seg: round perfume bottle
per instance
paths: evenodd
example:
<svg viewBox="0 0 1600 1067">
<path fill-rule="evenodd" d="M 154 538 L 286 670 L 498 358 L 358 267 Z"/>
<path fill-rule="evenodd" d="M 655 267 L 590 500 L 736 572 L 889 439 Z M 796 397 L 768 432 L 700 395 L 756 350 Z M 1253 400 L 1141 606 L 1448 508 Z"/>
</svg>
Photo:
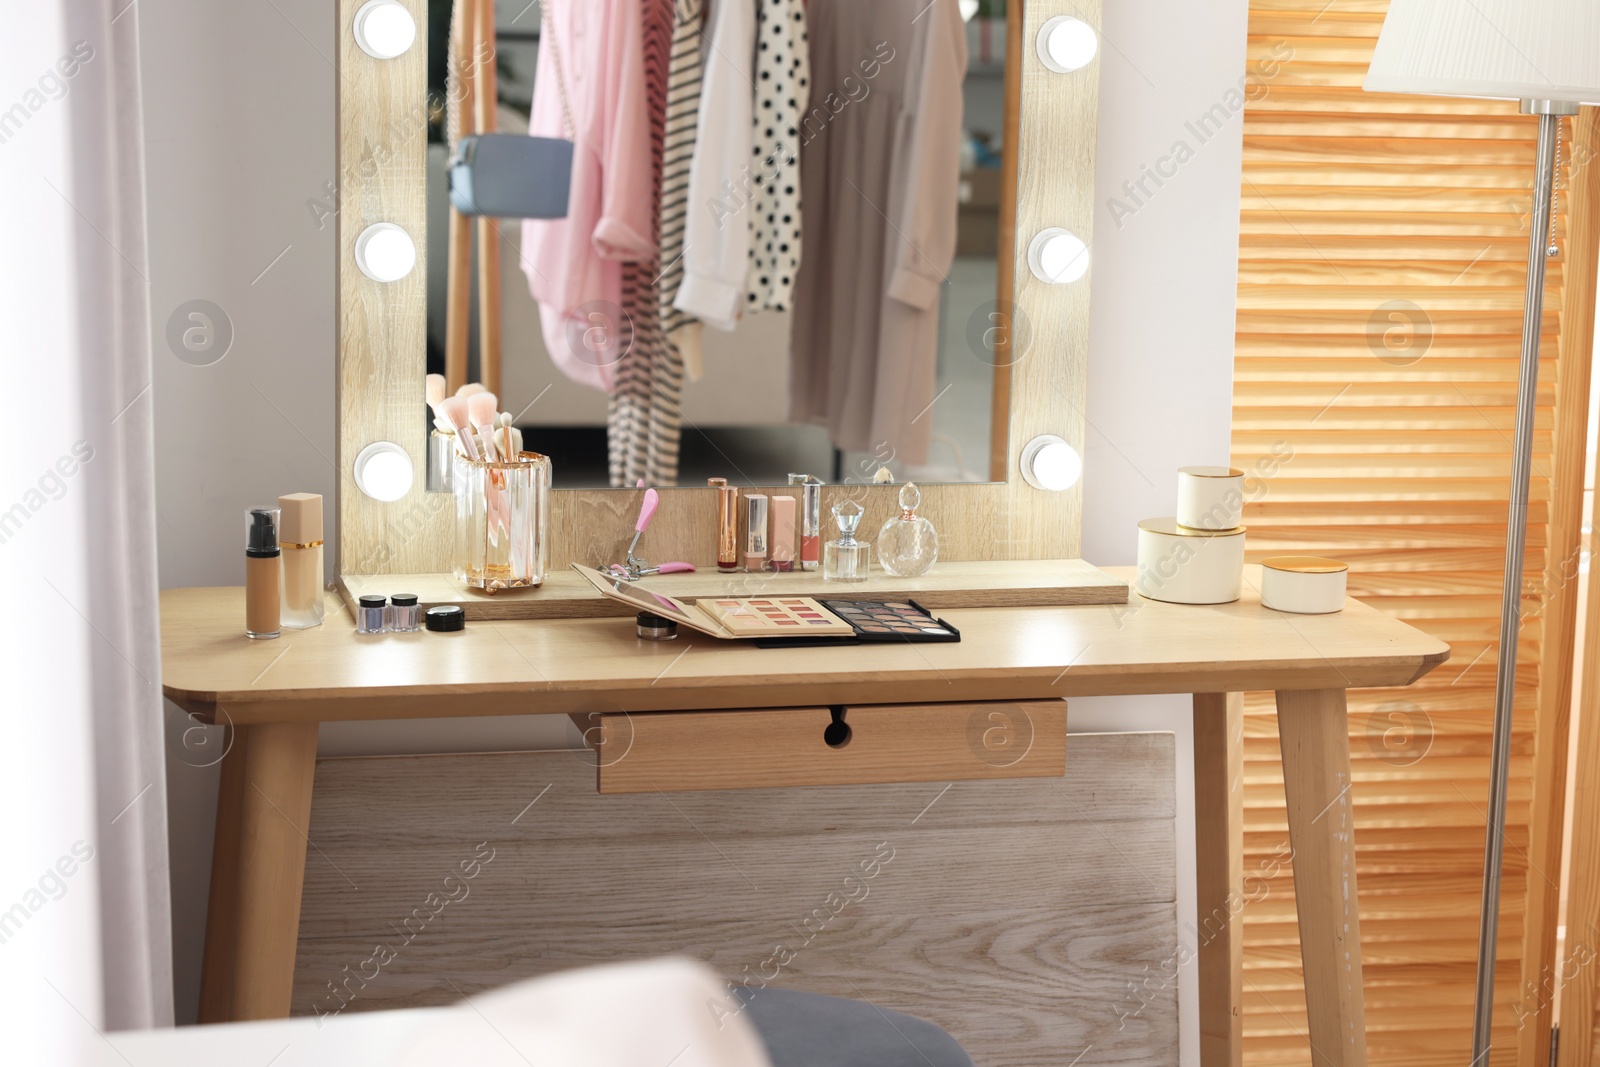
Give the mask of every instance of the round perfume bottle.
<svg viewBox="0 0 1600 1067">
<path fill-rule="evenodd" d="M 918 515 L 916 510 L 921 501 L 921 495 L 914 483 L 907 482 L 899 492 L 900 514 L 886 521 L 879 532 L 878 547 L 880 564 L 886 572 L 897 576 L 914 577 L 926 573 L 936 561 L 938 554 L 938 535 L 931 521 Z"/>
<path fill-rule="evenodd" d="M 870 568 L 871 544 L 856 539 L 855 534 L 863 513 L 862 506 L 852 500 L 846 499 L 833 505 L 832 510 L 840 535 L 837 540 L 831 540 L 824 545 L 823 578 L 829 581 L 857 582 L 867 580 Z"/>
</svg>

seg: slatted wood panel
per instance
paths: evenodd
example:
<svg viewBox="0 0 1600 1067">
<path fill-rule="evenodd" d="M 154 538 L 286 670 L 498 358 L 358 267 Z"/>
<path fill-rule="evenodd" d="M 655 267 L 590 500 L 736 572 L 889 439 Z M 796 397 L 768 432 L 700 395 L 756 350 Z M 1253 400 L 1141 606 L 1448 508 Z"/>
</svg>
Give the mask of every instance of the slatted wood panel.
<svg viewBox="0 0 1600 1067">
<path fill-rule="evenodd" d="M 590 753 L 548 753 L 336 759 L 318 762 L 292 1014 L 432 1005 L 518 979 L 596 962 L 672 952 L 703 958 L 735 982 L 772 984 L 852 997 L 930 1018 L 951 1030 L 979 1063 L 1023 1067 L 1081 1064 L 1159 1065 L 1177 1063 L 1177 971 L 1184 965 L 1175 912 L 1175 753 L 1171 734 L 1072 735 L 1065 778 L 799 789 L 597 796 Z M 385 963 L 373 958 L 379 945 L 395 952 Z"/>
<path fill-rule="evenodd" d="M 1249 25 L 1254 98 L 1246 103 L 1232 462 L 1254 474 L 1245 516 L 1250 560 L 1287 552 L 1333 555 L 1350 563 L 1350 593 L 1452 643 L 1452 663 L 1407 691 L 1353 691 L 1350 704 L 1369 1050 L 1374 1065 L 1457 1065 L 1468 1062 L 1500 596 L 1536 127 L 1511 104 L 1364 93 L 1359 87 L 1388 3 L 1381 0 L 1254 0 Z M 1494 1064 L 1518 1058 L 1512 1003 L 1521 999 L 1536 710 L 1541 673 L 1555 441 L 1559 432 L 1557 344 L 1565 258 L 1550 261 L 1528 545 L 1498 964 Z M 1270 893 L 1245 909 L 1245 1060 L 1252 1065 L 1309 1063 L 1292 885 L 1285 872 L 1270 881 Z M 1275 861 L 1288 840 L 1271 694 L 1250 694 L 1246 712 L 1246 873 Z"/>
</svg>

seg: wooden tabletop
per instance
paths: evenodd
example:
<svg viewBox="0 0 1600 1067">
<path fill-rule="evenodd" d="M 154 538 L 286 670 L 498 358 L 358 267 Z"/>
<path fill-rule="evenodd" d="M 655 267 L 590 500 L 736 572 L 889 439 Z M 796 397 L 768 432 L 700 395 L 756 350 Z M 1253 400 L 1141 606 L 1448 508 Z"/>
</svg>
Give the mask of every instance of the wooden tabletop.
<svg viewBox="0 0 1600 1067">
<path fill-rule="evenodd" d="M 161 594 L 163 690 L 187 710 L 242 723 L 833 704 L 1015 699 L 1080 695 L 1370 687 L 1408 684 L 1448 658 L 1446 644 L 1353 600 L 1339 613 L 1322 616 L 1289 615 L 1263 608 L 1255 591 L 1260 569 L 1247 568 L 1245 598 L 1233 604 L 1201 607 L 1164 604 L 1133 595 L 1128 605 L 955 609 L 939 613 L 963 632 L 961 643 L 769 650 L 685 632 L 670 642 L 641 641 L 629 619 L 475 622 L 459 633 L 357 635 L 338 597 L 329 594 L 326 624 L 263 642 L 245 638 L 242 588 L 168 589 Z"/>
</svg>

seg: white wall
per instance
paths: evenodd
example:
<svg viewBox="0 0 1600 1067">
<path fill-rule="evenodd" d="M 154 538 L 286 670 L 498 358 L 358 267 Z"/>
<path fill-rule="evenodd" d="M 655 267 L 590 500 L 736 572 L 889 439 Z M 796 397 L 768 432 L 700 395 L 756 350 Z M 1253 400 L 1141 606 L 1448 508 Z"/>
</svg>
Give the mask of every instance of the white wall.
<svg viewBox="0 0 1600 1067">
<path fill-rule="evenodd" d="M 333 21 L 328 0 L 276 0 L 271 4 L 220 4 L 199 0 L 143 0 L 136 9 L 144 49 L 162 586 L 237 584 L 241 579 L 241 515 L 248 505 L 296 490 L 321 492 L 331 502 L 334 481 L 334 263 L 331 225 L 320 230 L 307 205 L 335 175 Z M 1198 5 L 1182 0 L 1118 0 L 1105 10 L 1095 232 L 1083 547 L 1086 559 L 1103 564 L 1132 563 L 1136 520 L 1172 511 L 1177 466 L 1227 461 L 1239 186 L 1240 119 L 1206 143 L 1129 217 L 1106 205 L 1131 180 L 1188 136 L 1183 124 L 1222 99 L 1244 70 L 1245 0 Z M 197 996 L 216 781 L 213 756 L 169 706 L 169 798 L 179 1019 L 192 1019 Z M 387 724 L 379 735 L 355 728 L 324 730 L 324 751 L 423 750 L 433 746 L 542 745 L 566 739 L 566 724 L 526 720 L 457 724 L 446 733 L 435 723 Z M 1192 795 L 1187 701 L 1149 698 L 1074 702 L 1073 729 L 1171 729 L 1179 736 L 1180 798 Z M 169 350 L 165 324 L 179 306 L 198 298 L 217 304 L 232 322 L 233 345 L 221 361 L 200 368 Z M 1184 1065 L 1198 1062 L 1193 968 L 1183 975 Z M 1179 868 L 1188 872 L 1180 921 L 1192 921 L 1192 810 L 1182 811 Z"/>
<path fill-rule="evenodd" d="M 1178 466 L 1227 463 L 1229 451 L 1242 137 L 1241 114 L 1204 142 L 1186 126 L 1237 86 L 1245 70 L 1246 0 L 1194 3 L 1183 0 L 1117 0 L 1104 4 L 1102 70 L 1091 282 L 1092 290 L 1082 541 L 1083 558 L 1098 565 L 1129 565 L 1135 561 L 1137 521 L 1174 512 Z M 1179 920 L 1182 941 L 1194 951 L 1193 747 L 1187 696 L 1075 699 L 1069 716 L 1073 729 L 1167 729 L 1178 735 L 1179 813 Z M 1197 977 L 1192 962 L 1180 972 L 1181 1064 L 1198 1064 Z M 1131 195 L 1123 188 L 1172 155 L 1180 140 L 1193 150 L 1191 159 L 1161 167 L 1174 175 Z"/>
</svg>

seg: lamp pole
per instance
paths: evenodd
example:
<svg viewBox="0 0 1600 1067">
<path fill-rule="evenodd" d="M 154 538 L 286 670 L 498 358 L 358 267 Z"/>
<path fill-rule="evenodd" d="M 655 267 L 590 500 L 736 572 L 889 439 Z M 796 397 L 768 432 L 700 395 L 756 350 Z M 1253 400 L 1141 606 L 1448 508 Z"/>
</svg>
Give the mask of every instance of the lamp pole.
<svg viewBox="0 0 1600 1067">
<path fill-rule="evenodd" d="M 1539 127 L 1513 454 L 1512 482 L 1509 501 L 1489 797 L 1471 1067 L 1480 1067 L 1490 1049 L 1509 758 L 1512 733 L 1517 647 L 1520 623 L 1522 579 L 1546 264 L 1549 246 L 1556 150 L 1562 116 L 1577 114 L 1578 106 L 1560 101 L 1522 100 L 1521 112 L 1539 116 Z"/>
</svg>

